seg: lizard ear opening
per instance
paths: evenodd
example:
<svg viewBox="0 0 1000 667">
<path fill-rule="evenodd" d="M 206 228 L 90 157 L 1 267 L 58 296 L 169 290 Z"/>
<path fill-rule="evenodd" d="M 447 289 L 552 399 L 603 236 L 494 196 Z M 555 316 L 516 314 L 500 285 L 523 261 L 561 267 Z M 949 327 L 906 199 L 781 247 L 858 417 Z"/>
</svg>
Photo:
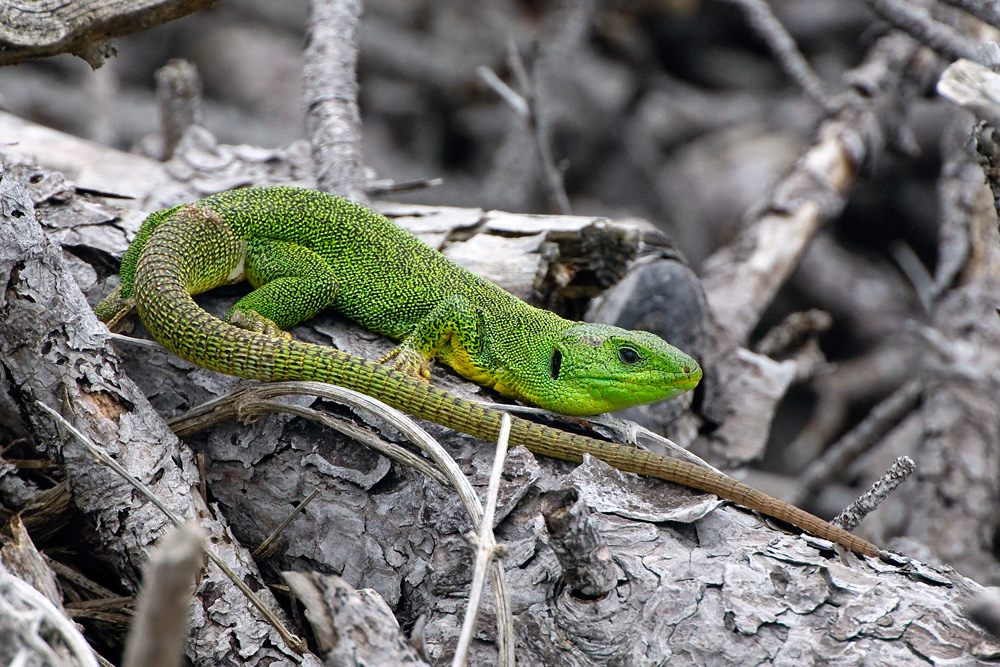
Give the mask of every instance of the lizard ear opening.
<svg viewBox="0 0 1000 667">
<path fill-rule="evenodd" d="M 552 354 L 550 371 L 553 380 L 558 380 L 562 361 L 562 352 L 558 349 L 554 349 Z"/>
</svg>

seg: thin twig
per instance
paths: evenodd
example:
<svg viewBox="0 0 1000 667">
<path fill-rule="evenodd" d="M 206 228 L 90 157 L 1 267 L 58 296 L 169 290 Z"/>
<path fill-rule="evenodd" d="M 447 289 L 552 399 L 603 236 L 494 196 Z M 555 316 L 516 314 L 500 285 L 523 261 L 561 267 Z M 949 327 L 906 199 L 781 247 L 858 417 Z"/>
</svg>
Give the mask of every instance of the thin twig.
<svg viewBox="0 0 1000 667">
<path fill-rule="evenodd" d="M 199 494 L 203 502 L 207 505 L 208 503 L 207 476 L 207 462 L 204 452 L 197 452 L 195 459 L 198 473 L 199 485 L 198 483 Z"/>
<path fill-rule="evenodd" d="M 40 401 L 36 401 L 36 405 L 49 414 L 74 435 L 97 460 L 108 466 L 155 506 L 176 526 L 182 525 L 185 521 L 175 514 L 150 491 L 147 487 L 134 477 L 100 447 L 91 441 L 87 436 L 77 429 L 57 412 Z M 209 548 L 206 542 L 205 551 L 208 558 L 226 574 L 234 584 L 258 610 L 269 624 L 277 631 L 288 645 L 299 654 L 308 650 L 305 642 L 285 628 L 281 620 L 277 618 L 231 568 Z"/>
<path fill-rule="evenodd" d="M 289 514 L 261 543 L 251 554 L 256 559 L 268 556 L 272 546 L 283 531 L 291 522 L 293 518 L 303 511 L 307 505 L 319 495 L 319 489 L 314 489 L 311 493 L 296 506 Z"/>
<path fill-rule="evenodd" d="M 158 342 L 154 340 L 134 337 L 113 332 L 109 332 L 107 335 L 111 340 L 128 344 L 155 349 L 165 350 L 166 348 Z"/>
<path fill-rule="evenodd" d="M 969 361 L 971 356 L 958 341 L 954 341 L 943 334 L 940 330 L 916 320 L 909 319 L 904 322 L 904 330 L 915 337 L 927 350 L 937 356 L 942 363 L 954 367 L 960 366 L 961 362 Z M 978 369 L 969 369 L 965 376 L 972 376 Z M 957 371 L 961 374 L 961 368 L 953 368 Z"/>
<path fill-rule="evenodd" d="M 873 484 L 870 489 L 829 523 L 850 531 L 855 529 L 867 515 L 873 511 L 904 481 L 908 478 L 916 468 L 914 461 L 908 457 L 904 456 L 898 458 L 882 477 Z"/>
<path fill-rule="evenodd" d="M 496 543 L 493 533 L 493 523 L 499 490 L 499 484 L 507 453 L 511 422 L 510 415 L 503 414 L 493 465 L 489 481 L 486 502 L 478 533 L 475 537 L 476 556 L 469 602 L 452 664 L 453 667 L 463 667 L 467 664 L 468 653 L 474 633 L 489 564 L 503 551 Z"/>
<path fill-rule="evenodd" d="M 72 583 L 75 588 L 79 588 L 100 598 L 108 599 L 117 597 L 114 592 L 89 579 L 76 570 L 48 556 L 44 555 L 46 565 L 65 581 Z"/>
<path fill-rule="evenodd" d="M 811 309 L 807 311 L 794 312 L 785 317 L 779 324 L 771 328 L 765 335 L 754 347 L 754 352 L 776 358 L 780 355 L 792 353 L 793 349 L 829 330 L 833 324 L 833 317 L 828 313 L 819 309 Z"/>
<path fill-rule="evenodd" d="M 948 59 L 953 60 L 962 58 L 976 60 L 976 44 L 953 28 L 934 19 L 925 8 L 916 6 L 903 0 L 868 0 L 868 4 L 874 12 L 900 29 Z"/>
<path fill-rule="evenodd" d="M 526 65 L 515 44 L 510 42 L 508 59 L 522 86 L 522 93 L 517 93 L 500 79 L 491 69 L 484 67 L 477 68 L 477 73 L 481 80 L 507 102 L 530 131 L 548 191 L 558 213 L 566 215 L 571 214 L 571 206 L 565 190 L 562 170 L 556 165 L 549 143 L 548 128 L 541 113 L 539 100 L 538 63 L 536 58 L 533 76 L 528 77 Z"/>
<path fill-rule="evenodd" d="M 772 11 L 769 5 L 763 0 L 721 0 L 739 7 L 750 25 L 765 42 L 786 74 L 796 82 L 809 97 L 825 108 L 832 108 L 825 86 L 803 55 L 794 40 Z"/>
<path fill-rule="evenodd" d="M 845 467 L 872 446 L 907 415 L 915 409 L 920 399 L 923 388 L 920 380 L 911 380 L 873 408 L 865 418 L 829 448 L 799 476 L 798 492 L 793 501 L 796 505 L 810 504 L 827 482 L 842 473 Z"/>
<path fill-rule="evenodd" d="M 925 313 L 930 313 L 932 308 L 935 295 L 934 279 L 917 254 L 910 245 L 901 240 L 896 240 L 890 244 L 889 251 L 893 258 L 912 286 Z"/>
<path fill-rule="evenodd" d="M 476 74 L 483 83 L 488 86 L 495 92 L 523 119 L 527 120 L 529 113 L 528 104 L 524 97 L 516 92 L 509 86 L 490 68 L 486 66 L 479 66 L 476 70 Z"/>
<path fill-rule="evenodd" d="M 439 177 L 434 178 L 425 178 L 402 181 L 395 181 L 391 179 L 384 179 L 373 181 L 368 181 L 366 186 L 368 195 L 372 197 L 395 193 L 408 192 L 442 186 L 444 179 Z"/>
<path fill-rule="evenodd" d="M 529 109 L 527 121 L 531 131 L 550 195 L 556 206 L 556 211 L 563 215 L 571 215 L 572 209 L 565 188 L 563 170 L 555 163 L 549 140 L 548 126 L 541 115 L 538 90 L 538 73 L 536 68 L 535 76 L 531 80 L 530 88 L 526 96 Z M 521 57 L 516 53 L 517 59 Z"/>
</svg>

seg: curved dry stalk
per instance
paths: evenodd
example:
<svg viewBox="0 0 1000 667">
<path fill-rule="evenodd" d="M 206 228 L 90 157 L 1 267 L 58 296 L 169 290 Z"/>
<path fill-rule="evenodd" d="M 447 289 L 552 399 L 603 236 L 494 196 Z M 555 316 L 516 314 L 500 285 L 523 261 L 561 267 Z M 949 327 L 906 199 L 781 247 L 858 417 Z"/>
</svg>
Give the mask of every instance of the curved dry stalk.
<svg viewBox="0 0 1000 667">
<path fill-rule="evenodd" d="M 258 405 L 304 416 L 310 413 L 317 417 L 324 417 L 322 413 L 279 403 L 268 403 L 269 399 L 284 395 L 310 395 L 334 401 L 352 408 L 368 412 L 388 422 L 410 440 L 433 461 L 448 484 L 454 488 L 471 519 L 472 524 L 478 531 L 484 522 L 483 508 L 469 481 L 446 450 L 420 427 L 406 414 L 362 393 L 327 383 L 304 381 L 288 381 L 254 384 L 208 402 L 169 422 L 170 426 L 180 437 L 236 416 L 251 415 Z M 498 621 L 498 643 L 501 665 L 512 667 L 514 663 L 513 621 L 502 562 L 492 561 L 490 569 L 491 584 Z M 357 430 L 368 435 L 361 441 L 365 444 L 372 440 L 371 434 L 361 429 Z M 330 423 L 331 427 L 339 429 L 345 425 Z M 432 478 L 439 479 L 440 475 L 431 474 Z M 424 470 L 426 465 L 422 464 L 417 469 Z M 326 424 L 326 419 L 318 419 Z"/>
</svg>

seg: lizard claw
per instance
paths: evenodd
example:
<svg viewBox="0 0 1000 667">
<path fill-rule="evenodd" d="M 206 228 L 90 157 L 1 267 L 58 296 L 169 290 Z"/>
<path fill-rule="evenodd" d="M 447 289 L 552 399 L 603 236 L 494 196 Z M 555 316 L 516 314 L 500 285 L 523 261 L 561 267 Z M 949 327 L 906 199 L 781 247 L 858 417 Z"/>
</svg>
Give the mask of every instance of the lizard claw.
<svg viewBox="0 0 1000 667">
<path fill-rule="evenodd" d="M 234 326 L 250 331 L 274 337 L 283 338 L 289 340 L 292 338 L 291 334 L 281 329 L 276 323 L 260 314 L 255 311 L 237 311 L 233 310 L 227 319 L 228 322 Z"/>
<path fill-rule="evenodd" d="M 379 364 L 386 365 L 395 370 L 420 380 L 429 381 L 431 376 L 431 367 L 429 361 L 419 351 L 404 345 L 399 345 L 387 355 L 378 361 Z"/>
</svg>

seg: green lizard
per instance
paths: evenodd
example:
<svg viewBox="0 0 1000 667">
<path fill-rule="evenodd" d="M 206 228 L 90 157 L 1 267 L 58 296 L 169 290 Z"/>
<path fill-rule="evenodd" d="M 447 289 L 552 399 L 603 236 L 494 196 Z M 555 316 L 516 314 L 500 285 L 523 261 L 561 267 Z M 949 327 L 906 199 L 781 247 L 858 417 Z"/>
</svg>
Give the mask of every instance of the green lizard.
<svg viewBox="0 0 1000 667">
<path fill-rule="evenodd" d="M 122 260 L 120 285 L 94 309 L 99 318 L 111 327 L 134 308 L 153 336 L 169 349 L 194 363 L 223 373 L 261 380 L 319 380 L 359 390 L 408 413 L 490 441 L 498 435 L 501 413 L 442 391 L 428 382 L 432 358 L 448 364 L 462 376 L 512 397 L 564 414 L 591 415 L 669 398 L 695 387 L 703 372 L 693 359 L 652 334 L 603 325 L 572 322 L 533 307 L 457 265 L 377 213 L 339 197 L 308 190 L 280 186 L 234 190 L 148 216 Z M 596 440 L 514 417 L 509 442 L 540 454 L 578 462 L 586 452 L 620 469 L 665 479 L 715 494 L 871 556 L 881 553 L 877 547 L 808 513 L 707 468 L 622 445 Z M 379 364 L 327 347 L 292 340 L 285 330 L 329 306 L 369 328 L 402 342 Z M 256 289 L 236 303 L 223 323 L 200 308 L 190 295 L 246 278 Z"/>
</svg>

